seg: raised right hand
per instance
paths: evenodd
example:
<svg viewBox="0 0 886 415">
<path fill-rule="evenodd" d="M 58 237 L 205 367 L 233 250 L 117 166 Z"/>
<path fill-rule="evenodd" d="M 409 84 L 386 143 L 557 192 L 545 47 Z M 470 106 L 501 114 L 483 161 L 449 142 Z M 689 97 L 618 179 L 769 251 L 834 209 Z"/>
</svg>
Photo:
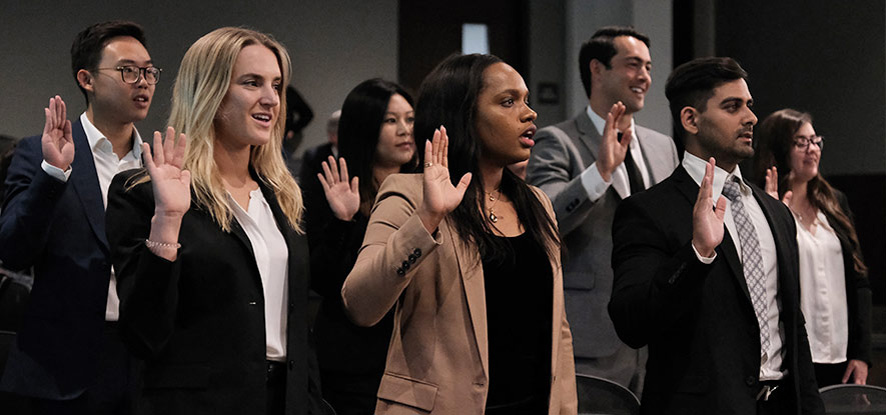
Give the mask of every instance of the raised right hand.
<svg viewBox="0 0 886 415">
<path fill-rule="evenodd" d="M 60 96 L 57 95 L 50 99 L 49 107 L 44 109 L 45 117 L 45 123 L 43 135 L 41 141 L 43 156 L 44 160 L 49 164 L 62 170 L 67 171 L 74 159 L 74 143 L 73 143 L 71 122 L 66 119 L 66 105 Z"/>
<path fill-rule="evenodd" d="M 344 158 L 340 158 L 340 164 L 337 164 L 335 158 L 330 155 L 327 161 L 322 161 L 322 167 L 324 174 L 317 174 L 322 186 L 330 208 L 338 219 L 345 221 L 350 221 L 359 209 L 360 205 L 359 182 L 359 178 L 355 176 L 349 181 L 349 177 L 346 162 Z"/>
<path fill-rule="evenodd" d="M 714 173 L 715 160 L 712 156 L 705 167 L 705 174 L 701 184 L 693 211 L 693 234 L 691 242 L 699 254 L 707 258 L 713 257 L 715 248 L 722 242 L 724 235 L 724 220 L 726 205 L 726 200 L 725 196 L 720 196 L 715 205 L 712 200 L 712 185 Z"/>
<path fill-rule="evenodd" d="M 176 143 L 175 129 L 168 127 L 165 142 L 161 138 L 160 131 L 155 131 L 153 136 L 154 146 L 152 156 L 150 146 L 146 143 L 142 143 L 146 169 L 150 175 L 155 201 L 155 215 L 170 217 L 182 217 L 190 206 L 190 171 L 182 169 L 183 165 L 186 146 L 186 134 L 180 134 Z"/>
<path fill-rule="evenodd" d="M 779 200 L 778 193 L 778 175 L 776 167 L 774 166 L 766 170 L 765 185 L 765 192 L 777 200 Z M 784 204 L 790 208 L 792 197 L 792 191 L 786 191 L 781 200 Z"/>
<path fill-rule="evenodd" d="M 472 175 L 469 171 L 460 180 L 457 186 L 453 186 L 450 177 L 448 166 L 448 138 L 445 127 L 441 126 L 433 135 L 433 141 L 427 141 L 425 148 L 425 164 L 423 178 L 423 201 L 418 211 L 423 224 L 429 233 L 433 233 L 445 216 L 455 209 L 460 203 L 471 180 Z"/>
<path fill-rule="evenodd" d="M 607 116 L 596 161 L 595 163 L 602 178 L 608 183 L 611 179 L 611 175 L 618 166 L 624 162 L 633 135 L 630 128 L 625 129 L 622 133 L 622 138 L 620 142 L 618 139 L 618 132 L 617 127 L 620 123 L 623 116 L 625 116 L 626 106 L 620 101 L 613 105 Z"/>
</svg>

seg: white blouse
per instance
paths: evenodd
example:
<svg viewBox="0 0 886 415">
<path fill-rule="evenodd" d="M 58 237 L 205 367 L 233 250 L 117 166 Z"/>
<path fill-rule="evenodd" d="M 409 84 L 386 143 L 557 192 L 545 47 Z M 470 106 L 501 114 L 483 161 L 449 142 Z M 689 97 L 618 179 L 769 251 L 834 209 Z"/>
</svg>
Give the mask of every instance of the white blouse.
<svg viewBox="0 0 886 415">
<path fill-rule="evenodd" d="M 271 210 L 260 189 L 250 191 L 247 211 L 243 209 L 229 193 L 229 201 L 233 209 L 234 216 L 245 232 L 251 244 L 261 279 L 264 297 L 266 345 L 266 359 L 277 361 L 286 361 L 287 298 L 288 248 Z"/>
<path fill-rule="evenodd" d="M 801 308 L 806 321 L 806 326 L 813 362 L 831 364 L 847 361 L 848 335 L 848 313 L 843 256 L 840 242 L 823 212 L 819 211 L 817 215 L 817 228 L 815 234 L 811 233 L 797 220 L 797 232 L 799 255 L 801 295 Z"/>
</svg>

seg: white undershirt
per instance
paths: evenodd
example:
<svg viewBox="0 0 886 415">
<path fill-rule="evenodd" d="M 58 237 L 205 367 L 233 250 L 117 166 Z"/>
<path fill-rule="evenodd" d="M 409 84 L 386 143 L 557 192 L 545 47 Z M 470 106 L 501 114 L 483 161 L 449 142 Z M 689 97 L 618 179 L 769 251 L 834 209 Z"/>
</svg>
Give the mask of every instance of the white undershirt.
<svg viewBox="0 0 886 415">
<path fill-rule="evenodd" d="M 778 281 L 777 253 L 774 238 L 765 215 L 752 193 L 749 187 L 740 181 L 740 191 L 744 207 L 754 226 L 760 245 L 766 293 L 767 315 L 770 343 L 768 350 L 761 351 L 761 359 L 760 380 L 776 380 L 784 377 L 781 369 L 783 358 L 784 331 L 780 325 L 779 314 L 780 301 L 777 299 Z M 699 186 L 704 176 L 706 161 L 688 152 L 684 152 L 684 157 L 682 165 L 690 176 Z M 716 205 L 717 199 L 721 196 L 724 185 L 727 179 L 732 180 L 732 175 L 741 179 L 740 169 L 737 165 L 732 173 L 727 172 L 719 167 L 715 167 L 712 188 L 712 199 Z M 727 198 L 727 205 L 724 220 L 725 225 L 740 258 L 742 258 L 742 250 L 732 213 L 731 204 Z M 711 263 L 701 258 L 704 262 Z"/>
<path fill-rule="evenodd" d="M 813 362 L 829 364 L 841 363 L 847 360 L 848 338 L 848 312 L 846 300 L 845 274 L 842 249 L 838 238 L 823 212 L 819 211 L 817 215 L 818 225 L 814 236 L 797 220 L 801 295 L 801 308 L 806 319 L 806 325 Z"/>
<path fill-rule="evenodd" d="M 95 167 L 100 187 L 104 207 L 107 208 L 107 195 L 111 181 L 118 172 L 141 167 L 141 148 L 142 140 L 137 130 L 133 127 L 132 149 L 121 159 L 114 153 L 112 143 L 89 120 L 85 112 L 79 117 L 92 153 Z M 119 317 L 119 298 L 117 294 L 115 273 L 112 266 L 108 291 L 105 317 L 105 321 L 117 321 Z M 42 164 L 43 170 L 52 177 L 66 182 L 71 174 L 71 168 L 64 172 L 60 169 L 49 164 L 44 160 Z"/>
<path fill-rule="evenodd" d="M 247 210 L 243 209 L 228 192 L 227 196 L 234 216 L 245 232 L 251 244 L 261 279 L 264 298 L 266 345 L 266 356 L 267 360 L 286 361 L 287 297 L 288 247 L 278 227 L 270 207 L 259 188 L 250 192 Z"/>
</svg>

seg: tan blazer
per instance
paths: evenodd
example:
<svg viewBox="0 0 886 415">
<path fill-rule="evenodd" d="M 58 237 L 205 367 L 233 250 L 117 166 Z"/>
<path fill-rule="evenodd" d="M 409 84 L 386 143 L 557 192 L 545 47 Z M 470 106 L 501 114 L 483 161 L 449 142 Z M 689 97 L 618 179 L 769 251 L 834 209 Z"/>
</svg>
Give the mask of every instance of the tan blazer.
<svg viewBox="0 0 886 415">
<path fill-rule="evenodd" d="M 386 369 L 378 393 L 376 414 L 483 414 L 488 390 L 488 361 L 486 309 L 482 263 L 476 246 L 463 244 L 449 219 L 443 220 L 434 236 L 427 232 L 416 213 L 422 199 L 422 174 L 396 174 L 388 177 L 381 187 L 356 264 L 343 285 L 342 296 L 347 313 L 356 324 L 370 326 L 379 321 L 391 307 L 396 306 L 394 328 L 387 357 Z M 559 249 L 551 263 L 553 278 L 553 317 L 550 414 L 576 414 L 577 406 L 572 340 L 565 313 Z M 551 203 L 541 191 L 534 190 L 553 219 Z"/>
</svg>

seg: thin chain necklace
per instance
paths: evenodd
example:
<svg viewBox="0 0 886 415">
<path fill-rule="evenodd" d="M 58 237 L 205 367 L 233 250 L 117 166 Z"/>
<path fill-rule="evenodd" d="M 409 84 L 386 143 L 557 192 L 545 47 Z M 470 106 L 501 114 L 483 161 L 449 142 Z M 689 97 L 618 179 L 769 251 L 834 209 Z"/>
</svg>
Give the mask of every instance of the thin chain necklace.
<svg viewBox="0 0 886 415">
<path fill-rule="evenodd" d="M 495 214 L 494 210 L 494 206 L 501 194 L 500 189 L 496 189 L 496 194 L 494 195 L 489 192 L 485 192 L 488 197 L 489 201 L 492 203 L 487 207 L 489 220 L 493 223 L 497 223 L 499 217 Z"/>
</svg>

